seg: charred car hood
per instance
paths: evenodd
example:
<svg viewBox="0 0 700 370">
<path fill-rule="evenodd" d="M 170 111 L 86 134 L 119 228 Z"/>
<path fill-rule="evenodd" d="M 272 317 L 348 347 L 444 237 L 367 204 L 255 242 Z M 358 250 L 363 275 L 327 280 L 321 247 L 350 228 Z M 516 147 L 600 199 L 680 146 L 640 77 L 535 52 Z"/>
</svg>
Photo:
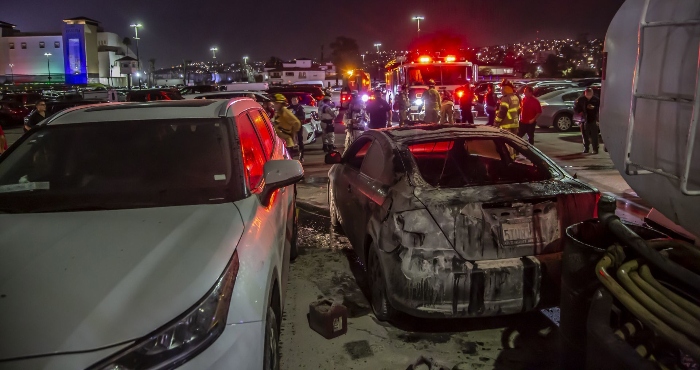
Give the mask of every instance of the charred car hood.
<svg viewBox="0 0 700 370">
<path fill-rule="evenodd" d="M 146 335 L 183 313 L 205 295 L 218 279 L 230 258 L 243 231 L 241 216 L 234 204 L 220 204 L 103 211 L 0 215 L 0 359 L 42 354 L 55 354 L 70 351 L 85 351 L 133 340 Z"/>
<path fill-rule="evenodd" d="M 432 222 L 424 228 L 425 222 L 419 222 L 414 210 L 399 216 L 403 218 L 401 228 L 410 233 L 423 236 L 414 240 L 432 239 L 436 224 L 447 243 L 465 259 L 472 260 L 512 258 L 561 251 L 560 240 L 563 228 L 573 223 L 591 217 L 595 199 L 596 190 L 576 181 L 565 179 L 527 183 L 458 188 L 433 188 L 415 187 L 414 195 L 425 209 L 430 215 Z"/>
</svg>

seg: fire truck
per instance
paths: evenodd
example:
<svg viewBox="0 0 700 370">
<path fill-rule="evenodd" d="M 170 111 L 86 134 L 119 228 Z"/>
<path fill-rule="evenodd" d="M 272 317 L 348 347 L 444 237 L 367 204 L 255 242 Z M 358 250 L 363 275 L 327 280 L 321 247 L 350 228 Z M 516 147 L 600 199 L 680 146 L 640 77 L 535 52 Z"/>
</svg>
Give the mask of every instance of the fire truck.
<svg viewBox="0 0 700 370">
<path fill-rule="evenodd" d="M 410 119 L 417 122 L 422 115 L 423 107 L 423 93 L 428 90 L 428 84 L 430 80 L 434 80 L 439 91 L 448 91 L 454 95 L 458 88 L 478 79 L 478 66 L 462 57 L 451 55 L 444 56 L 424 54 L 413 54 L 408 56 L 400 57 L 387 64 L 386 69 L 387 98 L 393 101 L 393 97 L 397 96 L 402 85 L 406 84 L 409 90 L 408 94 L 411 105 L 409 112 Z"/>
<path fill-rule="evenodd" d="M 341 108 L 343 109 L 347 108 L 351 98 L 351 93 L 356 90 L 365 102 L 372 96 L 371 91 L 371 81 L 369 73 L 361 69 L 349 70 L 343 78 L 345 87 L 341 92 Z"/>
</svg>

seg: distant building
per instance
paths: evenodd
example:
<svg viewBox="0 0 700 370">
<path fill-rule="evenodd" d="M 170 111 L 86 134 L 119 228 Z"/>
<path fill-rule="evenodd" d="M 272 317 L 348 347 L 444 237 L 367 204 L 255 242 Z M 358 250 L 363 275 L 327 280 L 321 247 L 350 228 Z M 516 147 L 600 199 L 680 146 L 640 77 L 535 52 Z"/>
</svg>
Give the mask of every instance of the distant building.
<svg viewBox="0 0 700 370">
<path fill-rule="evenodd" d="M 0 83 L 58 83 L 75 84 L 100 83 L 116 86 L 127 86 L 127 75 L 121 75 L 119 67 L 114 61 L 124 56 L 135 55 L 122 41 L 123 37 L 111 32 L 106 32 L 100 27 L 98 21 L 84 17 L 78 17 L 63 20 L 62 30 L 52 33 L 20 32 L 15 25 L 0 21 Z"/>
</svg>

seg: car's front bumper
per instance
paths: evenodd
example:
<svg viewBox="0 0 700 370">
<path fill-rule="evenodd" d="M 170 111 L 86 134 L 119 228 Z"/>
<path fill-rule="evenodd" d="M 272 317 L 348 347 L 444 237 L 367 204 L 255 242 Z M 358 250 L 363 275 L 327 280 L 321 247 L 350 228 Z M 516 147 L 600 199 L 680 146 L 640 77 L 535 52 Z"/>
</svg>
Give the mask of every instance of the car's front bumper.
<svg viewBox="0 0 700 370">
<path fill-rule="evenodd" d="M 558 290 L 557 286 L 554 282 L 560 270 L 561 253 L 515 258 L 469 262 L 464 260 L 453 250 L 409 249 L 400 247 L 392 253 L 380 252 L 389 301 L 394 308 L 413 316 L 429 318 L 436 317 L 476 317 L 504 315 L 529 311 L 537 307 L 540 302 L 542 285 L 546 285 L 547 291 Z"/>
</svg>

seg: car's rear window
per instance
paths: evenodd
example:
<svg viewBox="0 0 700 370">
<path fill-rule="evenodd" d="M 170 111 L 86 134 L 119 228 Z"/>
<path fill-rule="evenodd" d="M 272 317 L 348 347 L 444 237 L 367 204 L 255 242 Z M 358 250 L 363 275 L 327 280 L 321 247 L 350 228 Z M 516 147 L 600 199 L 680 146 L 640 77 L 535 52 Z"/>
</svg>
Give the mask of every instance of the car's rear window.
<svg viewBox="0 0 700 370">
<path fill-rule="evenodd" d="M 411 143 L 407 146 L 423 179 L 432 186 L 437 187 L 448 188 L 542 181 L 552 178 L 553 169 L 537 154 L 523 147 L 516 145 L 506 138 L 491 139 L 487 138 L 462 138 L 458 139 Z"/>
</svg>

